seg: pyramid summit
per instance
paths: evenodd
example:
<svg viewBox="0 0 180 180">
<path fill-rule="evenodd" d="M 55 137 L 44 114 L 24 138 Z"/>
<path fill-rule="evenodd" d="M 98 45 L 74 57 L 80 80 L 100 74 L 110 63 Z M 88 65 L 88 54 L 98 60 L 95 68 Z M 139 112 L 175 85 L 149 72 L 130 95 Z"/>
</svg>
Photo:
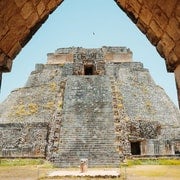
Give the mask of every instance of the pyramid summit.
<svg viewBox="0 0 180 180">
<path fill-rule="evenodd" d="M 133 62 L 132 53 L 127 47 L 114 47 L 104 46 L 101 48 L 95 48 L 89 49 L 78 47 L 61 48 L 52 53 L 48 53 L 47 64 L 37 64 L 34 71 L 30 74 L 25 87 L 14 90 L 0 106 L 0 136 L 2 140 L 0 143 L 0 157 L 41 157 L 46 158 L 55 164 L 60 167 L 71 167 L 78 166 L 80 158 L 87 158 L 90 166 L 106 166 L 104 165 L 118 166 L 121 160 L 126 156 L 157 156 L 176 155 L 180 153 L 180 113 L 176 106 L 173 104 L 162 88 L 155 84 L 148 70 L 143 67 L 142 63 L 138 62 Z"/>
</svg>

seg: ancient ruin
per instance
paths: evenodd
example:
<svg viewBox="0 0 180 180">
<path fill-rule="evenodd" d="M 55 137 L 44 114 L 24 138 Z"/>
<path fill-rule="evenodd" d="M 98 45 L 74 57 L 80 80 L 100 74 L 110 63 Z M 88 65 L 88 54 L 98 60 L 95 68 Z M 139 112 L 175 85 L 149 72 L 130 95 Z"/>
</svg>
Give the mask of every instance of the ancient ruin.
<svg viewBox="0 0 180 180">
<path fill-rule="evenodd" d="M 37 64 L 35 69 L 30 75 L 25 87 L 14 90 L 0 106 L 0 157 L 41 157 L 46 158 L 59 167 L 71 167 L 79 165 L 79 160 L 84 158 L 88 160 L 89 166 L 118 166 L 120 161 L 126 156 L 172 156 L 180 153 L 180 113 L 178 109 L 171 101 L 162 88 L 155 84 L 148 71 L 140 62 L 133 62 L 132 52 L 125 47 L 105 47 L 93 49 L 87 49 L 79 47 L 61 48 L 52 53 L 48 54 L 47 64 Z"/>
</svg>

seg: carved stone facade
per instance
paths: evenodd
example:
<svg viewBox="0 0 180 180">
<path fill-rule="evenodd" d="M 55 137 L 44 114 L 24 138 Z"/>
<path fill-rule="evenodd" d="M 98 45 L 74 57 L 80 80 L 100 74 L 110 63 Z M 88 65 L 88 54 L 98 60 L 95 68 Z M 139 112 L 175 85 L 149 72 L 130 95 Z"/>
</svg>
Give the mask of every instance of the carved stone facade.
<svg viewBox="0 0 180 180">
<path fill-rule="evenodd" d="M 48 54 L 48 59 L 47 64 L 37 64 L 35 70 L 31 74 L 24 88 L 14 90 L 4 102 L 0 105 L 0 134 L 2 141 L 0 144 L 0 155 L 4 157 L 45 157 L 59 167 L 67 167 L 78 166 L 80 158 L 87 158 L 90 166 L 103 166 L 105 165 L 118 166 L 119 162 L 126 156 L 136 155 L 143 156 L 159 156 L 176 155 L 180 153 L 180 125 L 180 112 L 165 93 L 164 90 L 155 84 L 150 75 L 148 70 L 143 67 L 142 63 L 132 61 L 132 52 L 128 49 L 124 47 L 104 47 L 95 49 L 86 49 L 78 47 L 62 48 L 55 51 L 55 53 Z"/>
</svg>

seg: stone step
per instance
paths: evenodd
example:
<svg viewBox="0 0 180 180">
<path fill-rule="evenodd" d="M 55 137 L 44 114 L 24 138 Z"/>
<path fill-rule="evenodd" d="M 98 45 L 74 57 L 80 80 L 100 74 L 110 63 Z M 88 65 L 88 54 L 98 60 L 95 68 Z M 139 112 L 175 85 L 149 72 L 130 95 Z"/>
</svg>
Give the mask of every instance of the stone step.
<svg viewBox="0 0 180 180">
<path fill-rule="evenodd" d="M 113 114 L 113 108 L 111 103 L 112 99 L 111 92 L 112 94 L 111 85 L 109 78 L 105 77 L 99 77 L 93 80 L 89 79 L 84 79 L 80 77 L 73 77 L 67 79 L 67 86 L 65 90 L 65 94 L 64 98 L 66 103 L 63 107 L 63 113 L 61 121 L 61 126 L 59 131 L 59 135 L 54 136 L 60 136 L 58 146 L 59 144 L 59 150 L 55 153 L 56 155 L 54 163 L 61 167 L 65 166 L 70 167 L 75 165 L 78 166 L 80 158 L 84 157 L 89 159 L 89 163 L 95 165 L 99 166 L 110 165 L 119 165 L 119 155 L 116 150 L 115 141 L 115 130 Z M 78 99 L 86 93 L 88 96 L 85 95 L 85 100 Z M 90 103 L 89 107 L 85 107 L 82 102 L 87 102 L 86 105 Z M 96 88 L 100 86 L 101 87 L 96 95 Z"/>
</svg>

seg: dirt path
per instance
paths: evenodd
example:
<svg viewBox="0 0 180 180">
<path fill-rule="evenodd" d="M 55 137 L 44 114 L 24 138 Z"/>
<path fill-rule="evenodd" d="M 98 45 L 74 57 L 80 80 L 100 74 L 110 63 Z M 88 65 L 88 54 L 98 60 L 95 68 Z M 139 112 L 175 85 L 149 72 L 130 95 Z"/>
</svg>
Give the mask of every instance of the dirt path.
<svg viewBox="0 0 180 180">
<path fill-rule="evenodd" d="M 137 166 L 127 167 L 128 168 L 122 167 L 120 168 L 121 176 L 120 178 L 112 178 L 114 179 L 122 180 L 126 178 L 128 180 L 179 180 L 180 178 L 180 166 L 175 165 L 177 166 L 170 165 L 172 166 L 156 165 L 139 165 L 141 166 Z M 0 167 L 0 180 L 23 180 L 52 179 L 61 179 L 66 180 L 73 179 L 80 180 L 78 179 L 88 180 L 92 179 L 92 177 L 88 177 L 80 178 L 76 177 L 72 178 L 61 178 L 48 178 L 47 175 L 48 173 L 61 170 L 59 168 L 55 169 L 49 168 L 44 168 L 40 166 L 16 166 L 14 167 Z M 70 171 L 79 171 L 79 169 L 67 169 Z M 95 179 L 101 180 L 105 179 L 103 178 L 97 178 Z M 108 168 L 108 170 L 114 170 L 109 168 Z M 110 180 L 111 178 L 105 178 Z M 99 169 L 95 169 L 93 170 L 97 170 Z"/>
<path fill-rule="evenodd" d="M 125 168 L 121 168 L 121 172 L 123 172 L 124 177 L 126 171 L 126 176 L 128 180 L 176 180 L 180 179 L 180 166 L 173 166 L 155 165 L 140 165 L 142 166 L 138 166 L 128 167 L 125 171 Z"/>
</svg>

